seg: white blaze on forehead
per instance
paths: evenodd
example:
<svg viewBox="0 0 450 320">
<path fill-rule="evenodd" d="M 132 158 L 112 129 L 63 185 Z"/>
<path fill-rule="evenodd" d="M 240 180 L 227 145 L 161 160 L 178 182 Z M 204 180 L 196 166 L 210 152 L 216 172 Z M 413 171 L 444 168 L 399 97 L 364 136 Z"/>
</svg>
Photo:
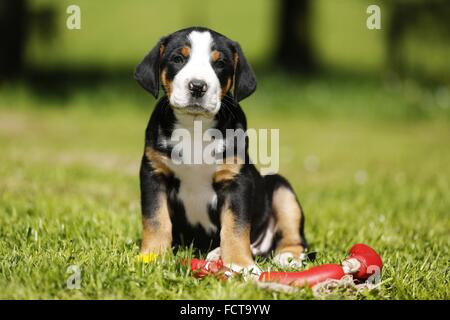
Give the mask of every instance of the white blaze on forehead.
<svg viewBox="0 0 450 320">
<path fill-rule="evenodd" d="M 213 42 L 212 35 L 208 32 L 204 32 L 192 31 L 188 36 L 191 46 L 191 50 L 189 63 L 194 64 L 206 66 L 206 65 L 210 66 L 211 49 Z"/>
</svg>

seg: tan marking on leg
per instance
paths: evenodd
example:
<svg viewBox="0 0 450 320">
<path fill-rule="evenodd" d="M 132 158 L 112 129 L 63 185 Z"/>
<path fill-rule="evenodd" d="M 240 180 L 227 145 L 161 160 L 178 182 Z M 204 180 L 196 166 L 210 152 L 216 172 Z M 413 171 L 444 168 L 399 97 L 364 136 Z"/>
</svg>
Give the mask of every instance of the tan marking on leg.
<svg viewBox="0 0 450 320">
<path fill-rule="evenodd" d="M 247 267 L 254 264 L 250 247 L 250 226 L 246 225 L 240 225 L 236 223 L 234 214 L 226 204 L 221 216 L 220 247 L 221 257 L 226 265 L 233 265 L 241 267 Z"/>
<path fill-rule="evenodd" d="M 145 154 L 151 165 L 154 170 L 155 173 L 164 175 L 165 176 L 169 176 L 173 174 L 173 173 L 167 165 L 166 163 L 169 161 L 168 157 L 148 146 L 145 150 Z"/>
<path fill-rule="evenodd" d="M 188 46 L 184 46 L 181 50 L 181 54 L 186 58 L 190 55 L 190 48 Z"/>
<path fill-rule="evenodd" d="M 213 62 L 218 61 L 220 59 L 221 55 L 221 53 L 219 51 L 215 50 L 211 52 L 211 58 Z"/>
<path fill-rule="evenodd" d="M 300 207 L 297 202 L 294 193 L 290 190 L 284 187 L 280 187 L 273 193 L 273 203 L 272 207 L 276 218 L 277 224 L 276 229 L 281 232 L 281 238 L 276 249 L 276 254 L 287 252 L 292 253 L 296 258 L 305 250 L 301 244 L 300 227 L 302 217 L 302 213 Z"/>
<path fill-rule="evenodd" d="M 216 183 L 229 181 L 233 180 L 235 176 L 239 173 L 244 162 L 243 160 L 237 157 L 232 157 L 234 158 L 227 158 L 225 159 L 223 164 L 218 165 L 216 171 L 213 176 L 213 182 Z"/>
<path fill-rule="evenodd" d="M 143 229 L 143 233 L 140 253 L 145 254 L 152 253 L 159 254 L 166 250 L 170 249 L 172 244 L 172 224 L 170 218 L 167 200 L 167 196 L 163 193 L 160 193 L 158 200 L 158 207 L 152 218 L 142 217 Z"/>
<path fill-rule="evenodd" d="M 172 92 L 172 84 L 167 78 L 167 68 L 165 68 L 161 73 L 161 81 L 166 93 L 168 97 L 170 97 Z"/>
</svg>

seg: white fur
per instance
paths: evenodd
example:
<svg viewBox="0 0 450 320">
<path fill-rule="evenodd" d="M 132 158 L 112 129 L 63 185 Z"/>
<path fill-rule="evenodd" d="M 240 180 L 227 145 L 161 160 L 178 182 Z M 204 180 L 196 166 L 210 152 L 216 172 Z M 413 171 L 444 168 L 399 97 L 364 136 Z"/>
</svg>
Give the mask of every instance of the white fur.
<svg viewBox="0 0 450 320">
<path fill-rule="evenodd" d="M 272 246 L 273 241 L 275 232 L 275 218 L 271 217 L 268 224 L 267 228 L 263 234 L 252 244 L 251 245 L 251 251 L 253 255 L 253 256 L 262 255 L 268 253 Z"/>
<path fill-rule="evenodd" d="M 234 264 L 227 264 L 226 266 L 234 272 L 243 274 L 244 277 L 249 278 L 258 277 L 261 273 L 262 272 L 260 268 L 254 263 L 248 266 L 241 266 Z M 208 261 L 216 261 L 220 259 L 221 257 L 221 249 L 222 248 L 218 247 L 208 253 L 206 259 Z M 229 276 L 233 275 L 231 273 L 227 275 Z"/>
<path fill-rule="evenodd" d="M 217 231 L 216 227 L 209 218 L 208 210 L 208 206 L 217 206 L 217 196 L 212 187 L 212 181 L 213 175 L 216 170 L 216 165 L 212 164 L 195 164 L 183 163 L 179 164 L 175 162 L 171 161 L 167 164 L 180 181 L 180 187 L 178 197 L 182 202 L 184 206 L 187 219 L 191 225 L 201 225 L 207 233 L 213 233 Z M 210 128 L 214 125 L 214 120 L 207 118 L 181 114 L 177 114 L 178 121 L 175 126 L 175 129 L 184 129 L 190 132 L 192 151 L 192 157 L 195 152 L 202 152 L 202 150 L 195 150 L 194 147 L 196 146 L 203 149 L 205 142 L 201 141 L 201 137 L 194 134 L 194 120 L 202 120 L 203 124 L 202 127 L 204 131 Z M 194 139 L 200 139 L 199 143 L 194 143 Z"/>
<path fill-rule="evenodd" d="M 221 249 L 222 248 L 218 247 L 207 253 L 206 260 L 211 261 L 216 261 L 220 259 L 221 257 Z"/>
<path fill-rule="evenodd" d="M 284 252 L 284 253 L 277 254 L 274 258 L 275 263 L 276 263 L 283 267 L 289 267 L 298 268 L 302 267 L 303 263 L 303 262 L 306 258 L 306 257 L 302 252 L 299 257 L 295 257 L 292 253 L 288 252 Z"/>
<path fill-rule="evenodd" d="M 192 98 L 188 88 L 188 83 L 192 80 L 202 80 L 206 82 L 208 88 L 203 97 L 198 101 L 204 109 L 213 114 L 219 110 L 221 102 L 220 96 L 221 92 L 220 82 L 214 70 L 211 65 L 211 47 L 213 43 L 213 38 L 209 32 L 192 31 L 188 36 L 191 46 L 189 59 L 185 66 L 176 74 L 172 83 L 173 87 L 172 93 L 170 97 L 170 101 L 171 105 L 177 108 L 184 108 L 192 105 Z"/>
</svg>

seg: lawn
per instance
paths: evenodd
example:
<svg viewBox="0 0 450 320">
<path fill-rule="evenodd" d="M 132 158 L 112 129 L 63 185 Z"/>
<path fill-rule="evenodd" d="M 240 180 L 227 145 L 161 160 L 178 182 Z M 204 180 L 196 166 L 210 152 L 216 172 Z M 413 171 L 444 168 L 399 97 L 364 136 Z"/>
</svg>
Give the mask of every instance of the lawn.
<svg viewBox="0 0 450 320">
<path fill-rule="evenodd" d="M 101 87 L 79 90 L 68 98 L 44 98 L 24 85 L 17 84 L 0 90 L 0 298 L 77 299 L 183 299 L 312 299 L 312 291 L 305 289 L 292 294 L 268 291 L 237 279 L 224 283 L 214 279 L 196 280 L 170 257 L 152 264 L 143 264 L 137 261 L 140 226 L 138 171 L 146 123 L 154 101 L 129 80 L 124 87 L 111 83 Z M 449 299 L 450 163 L 450 134 L 448 96 L 445 101 L 445 88 L 426 88 L 409 81 L 394 84 L 358 79 L 345 81 L 331 77 L 293 81 L 287 86 L 276 76 L 262 76 L 257 94 L 243 102 L 252 128 L 280 128 L 280 172 L 289 178 L 298 194 L 306 213 L 306 236 L 317 259 L 308 262 L 308 266 L 342 261 L 353 244 L 363 242 L 372 246 L 382 255 L 385 265 L 379 290 L 358 295 L 337 295 L 333 297 L 348 299 Z M 81 289 L 69 289 L 66 284 L 73 264 L 81 271 Z M 192 255 L 188 247 L 177 253 L 177 258 Z M 260 262 L 263 268 L 276 268 L 270 260 Z"/>
</svg>

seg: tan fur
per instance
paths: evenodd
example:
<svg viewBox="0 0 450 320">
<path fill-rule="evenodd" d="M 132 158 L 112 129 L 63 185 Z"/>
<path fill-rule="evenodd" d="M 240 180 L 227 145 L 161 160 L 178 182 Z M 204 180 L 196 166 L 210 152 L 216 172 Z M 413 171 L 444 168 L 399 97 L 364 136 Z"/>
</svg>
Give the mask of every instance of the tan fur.
<svg viewBox="0 0 450 320">
<path fill-rule="evenodd" d="M 189 56 L 190 52 L 190 48 L 188 46 L 184 46 L 181 50 L 181 54 L 186 58 Z"/>
<path fill-rule="evenodd" d="M 215 50 L 211 52 L 211 58 L 213 62 L 214 62 L 220 59 L 221 55 L 221 53 L 219 51 Z"/>
<path fill-rule="evenodd" d="M 234 53 L 233 56 L 233 61 L 234 69 L 236 72 L 238 62 L 239 60 L 239 55 L 236 53 Z"/>
<path fill-rule="evenodd" d="M 172 84 L 167 78 L 167 68 L 161 72 L 161 81 L 166 93 L 169 98 L 172 92 Z"/>
<path fill-rule="evenodd" d="M 235 220 L 235 216 L 229 207 L 226 205 L 221 215 L 221 224 L 220 239 L 221 257 L 226 265 L 235 265 L 241 267 L 246 267 L 252 265 L 253 261 L 250 246 L 250 226 L 246 225 L 238 225 Z"/>
<path fill-rule="evenodd" d="M 173 174 L 173 173 L 170 169 L 166 164 L 169 159 L 168 158 L 168 157 L 148 146 L 145 150 L 145 154 L 147 158 L 150 162 L 152 167 L 153 168 L 155 173 L 164 175 L 165 176 L 169 176 Z"/>
<path fill-rule="evenodd" d="M 160 48 L 159 52 L 160 50 L 160 58 L 161 58 L 164 52 L 165 48 L 165 46 L 163 45 L 161 45 Z"/>
<path fill-rule="evenodd" d="M 218 165 L 216 171 L 213 176 L 213 182 L 216 183 L 229 181 L 234 179 L 235 176 L 239 173 L 244 162 L 243 160 L 237 157 L 232 157 L 234 158 L 229 158 L 225 159 L 223 164 Z"/>
<path fill-rule="evenodd" d="M 172 224 L 170 218 L 166 194 L 160 193 L 158 200 L 158 207 L 152 218 L 143 217 L 143 233 L 140 253 L 145 254 L 152 253 L 159 254 L 166 250 L 170 249 L 172 244 Z"/>
<path fill-rule="evenodd" d="M 239 60 L 239 55 L 236 53 L 234 53 L 233 56 L 233 66 L 234 70 L 233 75 L 233 81 L 232 83 L 236 84 L 236 73 L 237 67 Z"/>
<path fill-rule="evenodd" d="M 227 82 L 224 87 L 221 88 L 221 96 L 222 100 L 223 98 L 227 93 L 230 89 L 232 84 L 232 79 L 230 78 L 228 78 Z"/>
<path fill-rule="evenodd" d="M 275 254 L 286 252 L 290 252 L 295 256 L 299 256 L 303 252 L 304 248 L 300 245 L 301 241 L 299 229 L 302 217 L 302 213 L 299 205 L 298 204 L 292 191 L 284 187 L 281 187 L 274 192 L 273 197 L 273 209 L 277 223 L 276 230 L 281 232 L 281 239 L 277 245 Z"/>
</svg>

